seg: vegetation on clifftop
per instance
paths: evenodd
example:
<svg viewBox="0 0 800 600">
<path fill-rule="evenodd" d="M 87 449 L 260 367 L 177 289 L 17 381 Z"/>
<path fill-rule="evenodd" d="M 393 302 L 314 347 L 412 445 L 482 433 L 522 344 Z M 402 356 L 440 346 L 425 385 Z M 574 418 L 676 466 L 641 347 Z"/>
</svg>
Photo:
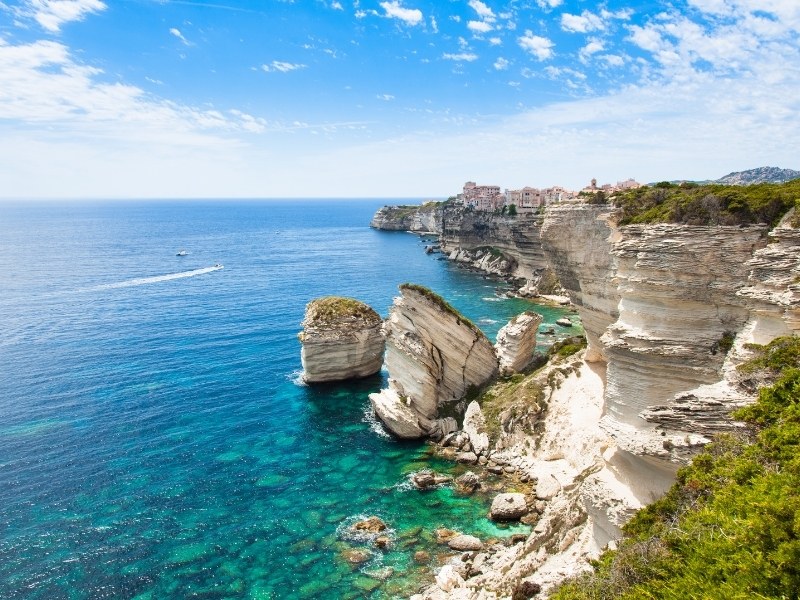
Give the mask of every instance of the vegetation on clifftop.
<svg viewBox="0 0 800 600">
<path fill-rule="evenodd" d="M 342 323 L 357 322 L 371 325 L 380 323 L 382 319 L 376 311 L 364 303 L 352 298 L 333 296 L 328 296 L 313 300 L 307 304 L 304 323 L 313 326 L 322 326 Z"/>
<path fill-rule="evenodd" d="M 775 598 L 796 599 L 800 594 L 800 421 L 800 337 L 786 337 L 757 348 L 760 355 L 739 370 L 760 379 L 769 378 L 771 384 L 760 389 L 757 403 L 736 411 L 733 416 L 746 422 L 749 428 L 740 435 L 721 435 L 677 475 L 677 481 L 664 497 L 638 512 L 624 528 L 625 536 L 615 551 L 606 551 L 594 565 L 595 571 L 567 582 L 551 597 L 557 600 L 664 599 L 708 598 L 731 599 Z"/>
<path fill-rule="evenodd" d="M 764 223 L 773 226 L 792 208 L 800 204 L 800 179 L 782 184 L 760 184 L 748 186 L 723 185 L 715 184 L 701 185 L 688 183 L 679 185 L 666 182 L 617 194 L 613 199 L 614 205 L 621 209 L 621 225 L 641 223 L 679 223 L 693 225 L 746 225 Z"/>
<path fill-rule="evenodd" d="M 440 296 L 428 288 L 417 284 L 409 283 L 404 283 L 399 286 L 401 292 L 408 290 L 417 292 L 432 302 L 444 312 L 455 317 L 458 323 L 467 325 L 474 333 L 480 337 L 486 337 L 484 333 L 478 327 Z"/>
</svg>

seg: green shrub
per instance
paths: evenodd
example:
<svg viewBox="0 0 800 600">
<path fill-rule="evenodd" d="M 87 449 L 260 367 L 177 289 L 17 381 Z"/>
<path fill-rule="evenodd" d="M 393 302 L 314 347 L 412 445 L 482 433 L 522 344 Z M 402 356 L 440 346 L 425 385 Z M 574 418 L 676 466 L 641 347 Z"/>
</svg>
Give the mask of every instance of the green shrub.
<svg viewBox="0 0 800 600">
<path fill-rule="evenodd" d="M 800 179 L 781 184 L 760 184 L 748 186 L 736 186 L 713 184 L 686 186 L 663 182 L 651 187 L 644 187 L 623 192 L 615 196 L 615 205 L 622 210 L 620 224 L 668 222 L 696 225 L 745 225 L 765 223 L 773 227 L 791 209 L 795 206 L 800 198 Z"/>
</svg>

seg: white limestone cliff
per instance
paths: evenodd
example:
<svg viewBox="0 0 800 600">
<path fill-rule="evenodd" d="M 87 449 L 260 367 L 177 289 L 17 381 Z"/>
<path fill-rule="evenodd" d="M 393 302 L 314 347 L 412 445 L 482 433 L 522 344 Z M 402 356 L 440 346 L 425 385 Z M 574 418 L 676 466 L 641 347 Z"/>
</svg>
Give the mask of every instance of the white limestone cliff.
<svg viewBox="0 0 800 600">
<path fill-rule="evenodd" d="M 461 400 L 469 389 L 481 386 L 497 373 L 497 362 L 492 345 L 480 330 L 461 316 L 440 297 L 422 287 L 406 284 L 400 287 L 401 295 L 395 299 L 385 326 L 387 338 L 386 365 L 390 375 L 389 389 L 369 396 L 376 414 L 392 432 L 401 437 L 423 437 L 435 433 L 435 437 L 443 433 L 435 430 L 440 407 Z"/>
<path fill-rule="evenodd" d="M 791 214 L 768 234 L 766 226 L 734 227 L 671 225 L 617 225 L 614 211 L 606 206 L 574 204 L 548 208 L 540 239 L 548 259 L 579 311 L 590 344 L 584 354 L 569 359 L 568 365 L 552 365 L 517 388 L 542 386 L 539 395 L 519 396 L 499 414 L 500 435 L 488 452 L 493 461 L 503 461 L 533 481 L 539 517 L 529 538 L 508 548 L 498 548 L 479 559 L 465 557 L 467 574 L 444 589 L 433 585 L 418 596 L 427 600 L 507 598 L 522 580 L 541 586 L 543 594 L 564 578 L 586 568 L 586 561 L 620 536 L 620 527 L 638 507 L 658 498 L 672 483 L 676 469 L 715 433 L 736 428 L 729 412 L 753 399 L 752 390 L 740 385 L 735 366 L 748 357 L 747 342 L 764 344 L 778 336 L 800 333 L 800 230 L 793 227 Z"/>
<path fill-rule="evenodd" d="M 313 300 L 307 304 L 302 331 L 299 336 L 302 344 L 301 355 L 304 382 L 312 383 L 327 382 L 366 377 L 381 370 L 385 343 L 382 328 L 382 318 L 368 306 L 354 299 L 331 296 Z"/>
</svg>

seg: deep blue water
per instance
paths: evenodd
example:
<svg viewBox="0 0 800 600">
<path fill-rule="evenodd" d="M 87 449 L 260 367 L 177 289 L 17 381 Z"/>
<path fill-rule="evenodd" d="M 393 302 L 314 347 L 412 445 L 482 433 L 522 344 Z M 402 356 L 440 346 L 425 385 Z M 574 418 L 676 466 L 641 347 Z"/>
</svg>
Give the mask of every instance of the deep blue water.
<svg viewBox="0 0 800 600">
<path fill-rule="evenodd" d="M 297 336 L 306 301 L 325 294 L 349 295 L 369 303 L 385 316 L 401 282 L 423 283 L 441 294 L 493 337 L 506 320 L 533 305 L 496 296 L 497 283 L 425 254 L 419 236 L 369 230 L 369 218 L 383 201 L 146 202 L 0 204 L 0 598 L 331 598 L 392 597 L 427 578 L 437 558 L 431 530 L 442 525 L 487 537 L 508 535 L 485 518 L 488 498 L 458 498 L 449 487 L 424 494 L 407 488 L 406 474 L 426 466 L 457 473 L 457 468 L 431 458 L 424 443 L 401 443 L 386 436 L 369 415 L 367 395 L 385 384 L 385 374 L 354 383 L 314 387 L 299 385 L 300 348 Z M 348 548 L 373 548 L 367 541 L 350 539 L 345 530 L 359 515 L 379 514 L 391 527 L 392 544 L 388 552 L 374 551 L 369 562 L 353 568 L 343 557 Z M 420 548 L 432 551 L 431 565 L 417 565 L 410 557 Z M 547 325 L 562 315 L 560 310 L 544 309 Z"/>
</svg>

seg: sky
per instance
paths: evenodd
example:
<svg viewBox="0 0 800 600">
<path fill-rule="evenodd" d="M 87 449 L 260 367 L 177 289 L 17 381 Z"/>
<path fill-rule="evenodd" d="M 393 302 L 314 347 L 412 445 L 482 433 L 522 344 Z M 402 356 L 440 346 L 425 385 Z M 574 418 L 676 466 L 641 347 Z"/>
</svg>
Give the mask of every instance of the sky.
<svg viewBox="0 0 800 600">
<path fill-rule="evenodd" d="M 377 0 L 268 0 L 235 2 L 223 0 L 0 0 L 0 198 L 445 197 L 458 193 L 466 180 L 506 188 L 563 186 L 578 190 L 594 178 L 603 183 L 633 178 L 640 182 L 715 179 L 733 171 L 763 166 L 800 169 L 800 0 L 656 0 L 591 2 L 579 0 Z"/>
</svg>

